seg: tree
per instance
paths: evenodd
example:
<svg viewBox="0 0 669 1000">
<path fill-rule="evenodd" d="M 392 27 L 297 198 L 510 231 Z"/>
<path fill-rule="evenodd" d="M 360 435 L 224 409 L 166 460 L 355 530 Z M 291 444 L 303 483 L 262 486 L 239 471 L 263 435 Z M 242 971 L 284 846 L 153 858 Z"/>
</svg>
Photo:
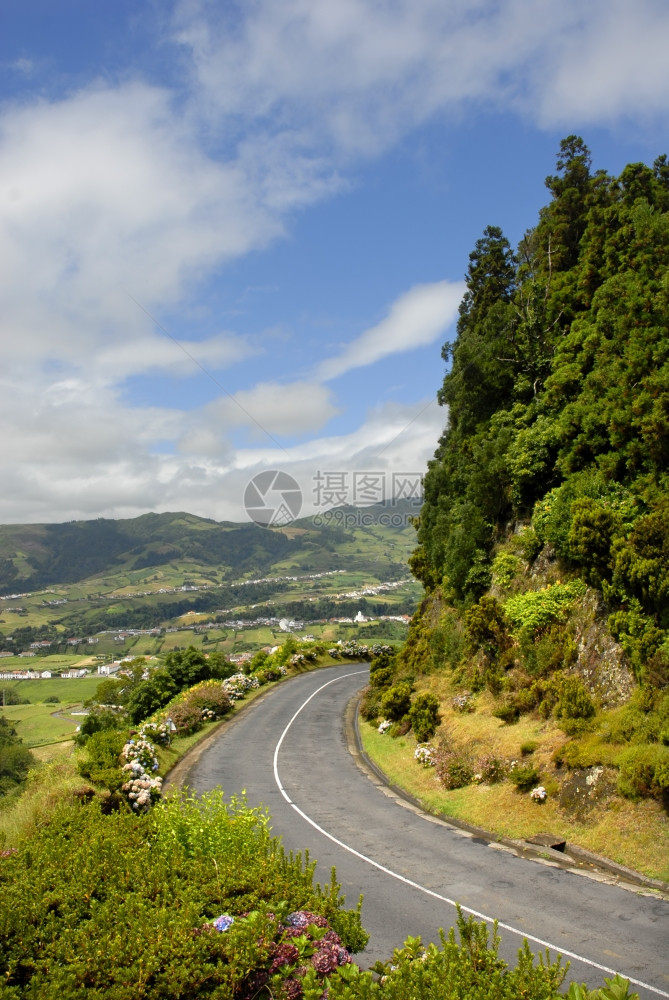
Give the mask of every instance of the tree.
<svg viewBox="0 0 669 1000">
<path fill-rule="evenodd" d="M 208 660 L 201 651 L 190 645 L 186 650 L 175 650 L 166 655 L 164 668 L 173 680 L 178 690 L 191 686 L 203 680 L 209 679 L 211 675 L 211 669 Z"/>
<path fill-rule="evenodd" d="M 35 763 L 33 755 L 23 744 L 14 727 L 5 716 L 0 715 L 0 796 L 5 795 L 24 781 L 29 770 Z"/>
<path fill-rule="evenodd" d="M 157 710 L 167 704 L 181 689 L 177 684 L 172 674 L 166 668 L 160 668 L 153 673 L 150 678 L 143 682 L 131 693 L 127 707 L 129 717 L 132 723 L 137 724 Z"/>
</svg>

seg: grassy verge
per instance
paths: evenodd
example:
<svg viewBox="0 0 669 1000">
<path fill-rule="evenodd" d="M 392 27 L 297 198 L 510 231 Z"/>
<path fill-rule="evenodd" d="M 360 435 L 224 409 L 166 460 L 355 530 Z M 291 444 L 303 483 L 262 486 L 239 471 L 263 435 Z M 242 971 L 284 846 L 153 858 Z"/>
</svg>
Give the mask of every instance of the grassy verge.
<svg viewBox="0 0 669 1000">
<path fill-rule="evenodd" d="M 616 795 L 610 795 L 580 821 L 572 818 L 561 809 L 557 799 L 550 796 L 544 804 L 537 804 L 525 793 L 520 793 L 507 781 L 493 785 L 479 784 L 448 791 L 441 786 L 433 769 L 422 766 L 413 758 L 416 742 L 411 735 L 395 738 L 379 734 L 376 727 L 361 721 L 360 730 L 365 752 L 392 782 L 421 801 L 428 810 L 437 815 L 456 818 L 480 827 L 500 836 L 521 839 L 546 831 L 560 835 L 572 843 L 600 854 L 653 878 L 669 882 L 669 821 L 660 804 L 651 799 L 635 803 Z M 520 757 L 519 746 L 522 741 L 536 737 L 542 725 L 529 719 L 516 726 L 501 726 L 498 720 L 477 715 L 452 719 L 465 732 L 484 743 L 495 729 L 502 751 L 506 745 L 508 754 Z M 550 747 L 565 738 L 559 731 L 552 732 L 544 727 L 539 762 L 540 767 L 550 756 Z"/>
</svg>

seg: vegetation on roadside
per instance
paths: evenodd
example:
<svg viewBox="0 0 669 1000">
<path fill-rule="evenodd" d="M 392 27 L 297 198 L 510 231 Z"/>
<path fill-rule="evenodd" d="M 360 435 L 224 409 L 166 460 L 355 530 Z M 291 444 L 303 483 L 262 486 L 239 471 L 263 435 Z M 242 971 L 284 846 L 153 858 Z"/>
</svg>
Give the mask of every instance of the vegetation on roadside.
<svg viewBox="0 0 669 1000">
<path fill-rule="evenodd" d="M 368 937 L 361 924 L 361 906 L 345 911 L 334 871 L 331 884 L 323 888 L 313 883 L 314 863 L 285 853 L 278 840 L 270 836 L 266 814 L 235 798 L 226 803 L 216 790 L 196 798 L 186 792 L 163 802 L 148 814 L 136 815 L 123 810 L 105 814 L 99 804 L 62 803 L 36 833 L 18 849 L 0 852 L 0 969 L 3 997 L 13 1000 L 38 995 L 42 998 L 106 996 L 112 1000 L 216 997 L 227 1000 L 273 997 L 283 1000 L 372 1000 L 396 1000 L 418 995 L 436 1000 L 466 996 L 473 1000 L 526 997 L 557 1000 L 567 971 L 559 960 L 534 959 L 526 943 L 514 968 L 499 958 L 496 927 L 491 942 L 488 926 L 458 913 L 459 943 L 454 930 L 426 948 L 414 937 L 372 972 L 363 971 L 351 961 L 351 953 L 362 950 Z M 571 984 L 572 1000 L 605 1000 L 609 995 Z M 618 1000 L 630 998 L 627 980 L 615 980 Z"/>
<path fill-rule="evenodd" d="M 33 757 L 29 749 L 25 747 L 16 732 L 15 728 L 5 716 L 0 713 L 0 796 L 5 795 L 21 785 L 34 761 Z"/>
</svg>

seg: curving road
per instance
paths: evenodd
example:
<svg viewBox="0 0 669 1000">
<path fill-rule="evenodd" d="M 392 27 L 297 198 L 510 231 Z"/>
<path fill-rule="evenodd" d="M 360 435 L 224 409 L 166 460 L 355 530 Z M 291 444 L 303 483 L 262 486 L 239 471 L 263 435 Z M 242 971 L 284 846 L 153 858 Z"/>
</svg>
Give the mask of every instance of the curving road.
<svg viewBox="0 0 669 1000">
<path fill-rule="evenodd" d="M 249 804 L 265 804 L 287 850 L 304 851 L 318 859 L 317 879 L 327 883 L 333 864 L 350 907 L 364 893 L 363 922 L 372 938 L 358 961 L 364 966 L 385 958 L 410 934 L 420 934 L 424 941 L 438 940 L 439 928 L 454 924 L 456 901 L 478 917 L 498 919 L 502 941 L 500 953 L 512 964 L 525 936 L 536 954 L 549 946 L 553 958 L 558 951 L 572 962 L 568 977 L 593 986 L 603 985 L 603 977 L 618 971 L 632 980 L 643 999 L 669 998 L 669 901 L 634 892 L 545 863 L 534 863 L 418 811 L 361 770 L 349 750 L 344 721 L 345 707 L 367 681 L 368 669 L 365 664 L 350 664 L 302 675 L 273 689 L 228 723 L 186 769 L 183 783 L 200 792 L 221 785 L 227 796 L 245 789 Z"/>
</svg>

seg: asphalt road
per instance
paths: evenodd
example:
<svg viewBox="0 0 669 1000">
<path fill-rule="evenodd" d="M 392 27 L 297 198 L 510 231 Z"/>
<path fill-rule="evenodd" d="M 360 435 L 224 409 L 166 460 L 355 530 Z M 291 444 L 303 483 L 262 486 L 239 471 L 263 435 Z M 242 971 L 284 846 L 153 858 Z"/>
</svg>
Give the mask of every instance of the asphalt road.
<svg viewBox="0 0 669 1000">
<path fill-rule="evenodd" d="M 327 883 L 334 865 L 349 907 L 364 893 L 363 924 L 372 935 L 366 950 L 356 959 L 364 967 L 389 956 L 410 935 L 420 934 L 424 941 L 438 941 L 440 927 L 448 929 L 455 922 L 455 901 L 477 916 L 499 920 L 500 953 L 512 964 L 526 936 L 535 955 L 549 947 L 552 959 L 558 952 L 571 962 L 568 979 L 599 987 L 615 970 L 632 980 L 643 1000 L 669 996 L 669 902 L 523 858 L 424 814 L 396 796 L 362 770 L 349 749 L 344 720 L 346 704 L 367 681 L 368 670 L 365 664 L 349 664 L 301 675 L 269 692 L 228 724 L 186 771 L 184 783 L 199 793 L 220 785 L 227 796 L 245 789 L 249 804 L 268 807 L 274 833 L 280 835 L 287 850 L 305 851 L 318 860 L 317 879 Z"/>
</svg>

